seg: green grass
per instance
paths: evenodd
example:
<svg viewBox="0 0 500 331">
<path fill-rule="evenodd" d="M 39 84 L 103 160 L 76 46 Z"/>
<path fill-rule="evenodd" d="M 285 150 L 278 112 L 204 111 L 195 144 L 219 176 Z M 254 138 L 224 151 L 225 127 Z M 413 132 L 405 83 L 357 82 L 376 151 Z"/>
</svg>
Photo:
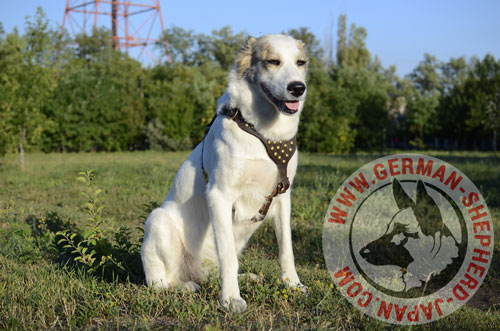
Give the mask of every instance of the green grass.
<svg viewBox="0 0 500 331">
<path fill-rule="evenodd" d="M 79 171 L 94 169 L 98 188 L 103 189 L 103 216 L 131 229 L 134 243 L 141 237 L 138 229 L 153 202 L 161 203 L 169 189 L 176 172 L 189 153 L 136 152 L 132 153 L 62 154 L 27 154 L 25 173 L 19 173 L 16 156 L 6 157 L 0 165 L 0 329 L 164 329 L 172 327 L 218 329 L 248 328 L 263 329 L 377 329 L 391 327 L 366 316 L 351 306 L 332 285 L 324 262 L 322 250 L 322 229 L 323 217 L 331 198 L 339 186 L 355 169 L 379 156 L 370 154 L 336 156 L 301 154 L 298 172 L 292 193 L 292 227 L 297 268 L 303 282 L 310 286 L 309 296 L 288 289 L 280 280 L 277 245 L 271 223 L 267 221 L 252 238 L 246 251 L 240 259 L 240 271 L 263 274 L 263 282 L 240 281 L 241 292 L 248 304 L 248 311 L 241 315 L 225 312 L 219 304 L 220 284 L 217 275 L 211 275 L 202 285 L 201 293 L 191 294 L 174 291 L 154 292 L 142 284 L 141 277 L 113 280 L 98 273 L 90 274 L 72 264 L 64 250 L 58 249 L 37 229 L 42 219 L 55 227 L 73 223 L 84 230 L 88 215 L 81 206 L 85 199 L 80 193 L 83 185 L 75 180 Z M 499 261 L 500 215 L 500 160 L 487 153 L 449 153 L 431 152 L 433 156 L 446 160 L 461 170 L 478 186 L 488 202 L 495 226 L 495 256 L 484 284 L 474 298 L 457 312 L 437 322 L 419 327 L 425 329 L 468 329 L 487 330 L 500 326 L 500 265 Z M 133 251 L 127 258 L 137 260 L 137 252 Z M 133 266 L 143 275 L 137 263 Z"/>
</svg>

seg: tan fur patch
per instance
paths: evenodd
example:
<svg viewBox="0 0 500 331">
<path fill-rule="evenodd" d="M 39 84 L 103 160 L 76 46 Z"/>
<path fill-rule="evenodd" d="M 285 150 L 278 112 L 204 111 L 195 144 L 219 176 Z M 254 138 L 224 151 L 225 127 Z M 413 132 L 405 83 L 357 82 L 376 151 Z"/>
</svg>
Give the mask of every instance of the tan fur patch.
<svg viewBox="0 0 500 331">
<path fill-rule="evenodd" d="M 252 58 L 252 64 L 254 64 L 260 61 L 273 59 L 277 59 L 279 57 L 273 53 L 273 49 L 268 36 L 263 36 L 257 40 L 257 42 L 255 46 L 254 55 Z"/>
<path fill-rule="evenodd" d="M 253 50 L 254 46 L 257 40 L 256 38 L 250 36 L 247 41 L 245 45 L 239 50 L 236 56 L 237 73 L 241 76 L 243 76 L 246 70 L 250 67 L 251 63 Z"/>
<path fill-rule="evenodd" d="M 306 59 L 307 61 L 307 56 L 305 51 L 304 44 L 302 41 L 298 40 L 296 40 L 297 44 L 297 46 L 301 54 L 301 58 L 300 59 L 305 61 Z"/>
</svg>

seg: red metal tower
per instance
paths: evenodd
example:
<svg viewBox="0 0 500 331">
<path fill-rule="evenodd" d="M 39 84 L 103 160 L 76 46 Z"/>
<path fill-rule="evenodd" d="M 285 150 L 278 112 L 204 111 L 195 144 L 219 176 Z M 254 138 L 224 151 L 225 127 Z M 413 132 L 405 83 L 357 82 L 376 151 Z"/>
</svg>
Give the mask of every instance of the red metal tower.
<svg viewBox="0 0 500 331">
<path fill-rule="evenodd" d="M 66 5 L 61 30 L 62 33 L 66 30 L 74 37 L 79 34 L 90 34 L 101 24 L 105 26 L 111 25 L 113 44 L 116 50 L 125 50 L 129 55 L 129 50 L 140 49 L 131 54 L 141 60 L 144 54 L 154 61 L 158 61 L 158 57 L 153 53 L 152 46 L 160 42 L 160 39 L 151 36 L 153 32 L 158 36 L 164 33 L 164 25 L 159 0 L 125 0 L 121 1 L 101 0 L 88 1 L 82 0 L 66 0 Z M 168 62 L 170 60 L 168 54 L 168 46 L 165 40 L 163 43 Z M 103 16 L 107 16 L 107 24 L 102 24 L 103 22 L 98 19 Z M 68 24 L 69 29 L 65 28 Z"/>
</svg>

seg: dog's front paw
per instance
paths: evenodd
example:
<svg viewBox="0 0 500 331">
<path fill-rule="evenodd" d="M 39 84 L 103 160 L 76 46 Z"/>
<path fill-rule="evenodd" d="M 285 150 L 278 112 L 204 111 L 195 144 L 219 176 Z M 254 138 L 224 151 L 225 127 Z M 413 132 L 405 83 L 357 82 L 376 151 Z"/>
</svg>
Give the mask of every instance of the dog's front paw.
<svg viewBox="0 0 500 331">
<path fill-rule="evenodd" d="M 244 299 L 240 298 L 225 298 L 221 299 L 221 303 L 224 308 L 229 311 L 232 311 L 238 313 L 242 313 L 246 311 L 247 307 L 246 301 Z"/>
<path fill-rule="evenodd" d="M 299 281 L 291 281 L 287 278 L 285 278 L 285 282 L 290 288 L 294 290 L 299 291 L 307 295 L 309 293 L 308 288 L 307 286 L 303 284 Z"/>
<path fill-rule="evenodd" d="M 308 286 L 301 284 L 303 283 L 299 283 L 292 286 L 290 286 L 294 289 L 303 293 L 307 295 L 309 294 Z"/>
</svg>

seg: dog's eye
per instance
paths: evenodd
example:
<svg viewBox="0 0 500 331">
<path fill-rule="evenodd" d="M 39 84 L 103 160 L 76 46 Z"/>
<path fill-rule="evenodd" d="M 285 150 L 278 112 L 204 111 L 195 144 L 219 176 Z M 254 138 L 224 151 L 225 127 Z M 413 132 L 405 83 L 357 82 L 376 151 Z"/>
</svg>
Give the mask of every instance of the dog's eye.
<svg viewBox="0 0 500 331">
<path fill-rule="evenodd" d="M 306 61 L 302 60 L 298 60 L 297 62 L 297 66 L 303 66 L 308 62 Z"/>
<path fill-rule="evenodd" d="M 265 61 L 269 64 L 273 65 L 278 66 L 280 65 L 280 61 L 276 59 L 273 59 Z"/>
</svg>

